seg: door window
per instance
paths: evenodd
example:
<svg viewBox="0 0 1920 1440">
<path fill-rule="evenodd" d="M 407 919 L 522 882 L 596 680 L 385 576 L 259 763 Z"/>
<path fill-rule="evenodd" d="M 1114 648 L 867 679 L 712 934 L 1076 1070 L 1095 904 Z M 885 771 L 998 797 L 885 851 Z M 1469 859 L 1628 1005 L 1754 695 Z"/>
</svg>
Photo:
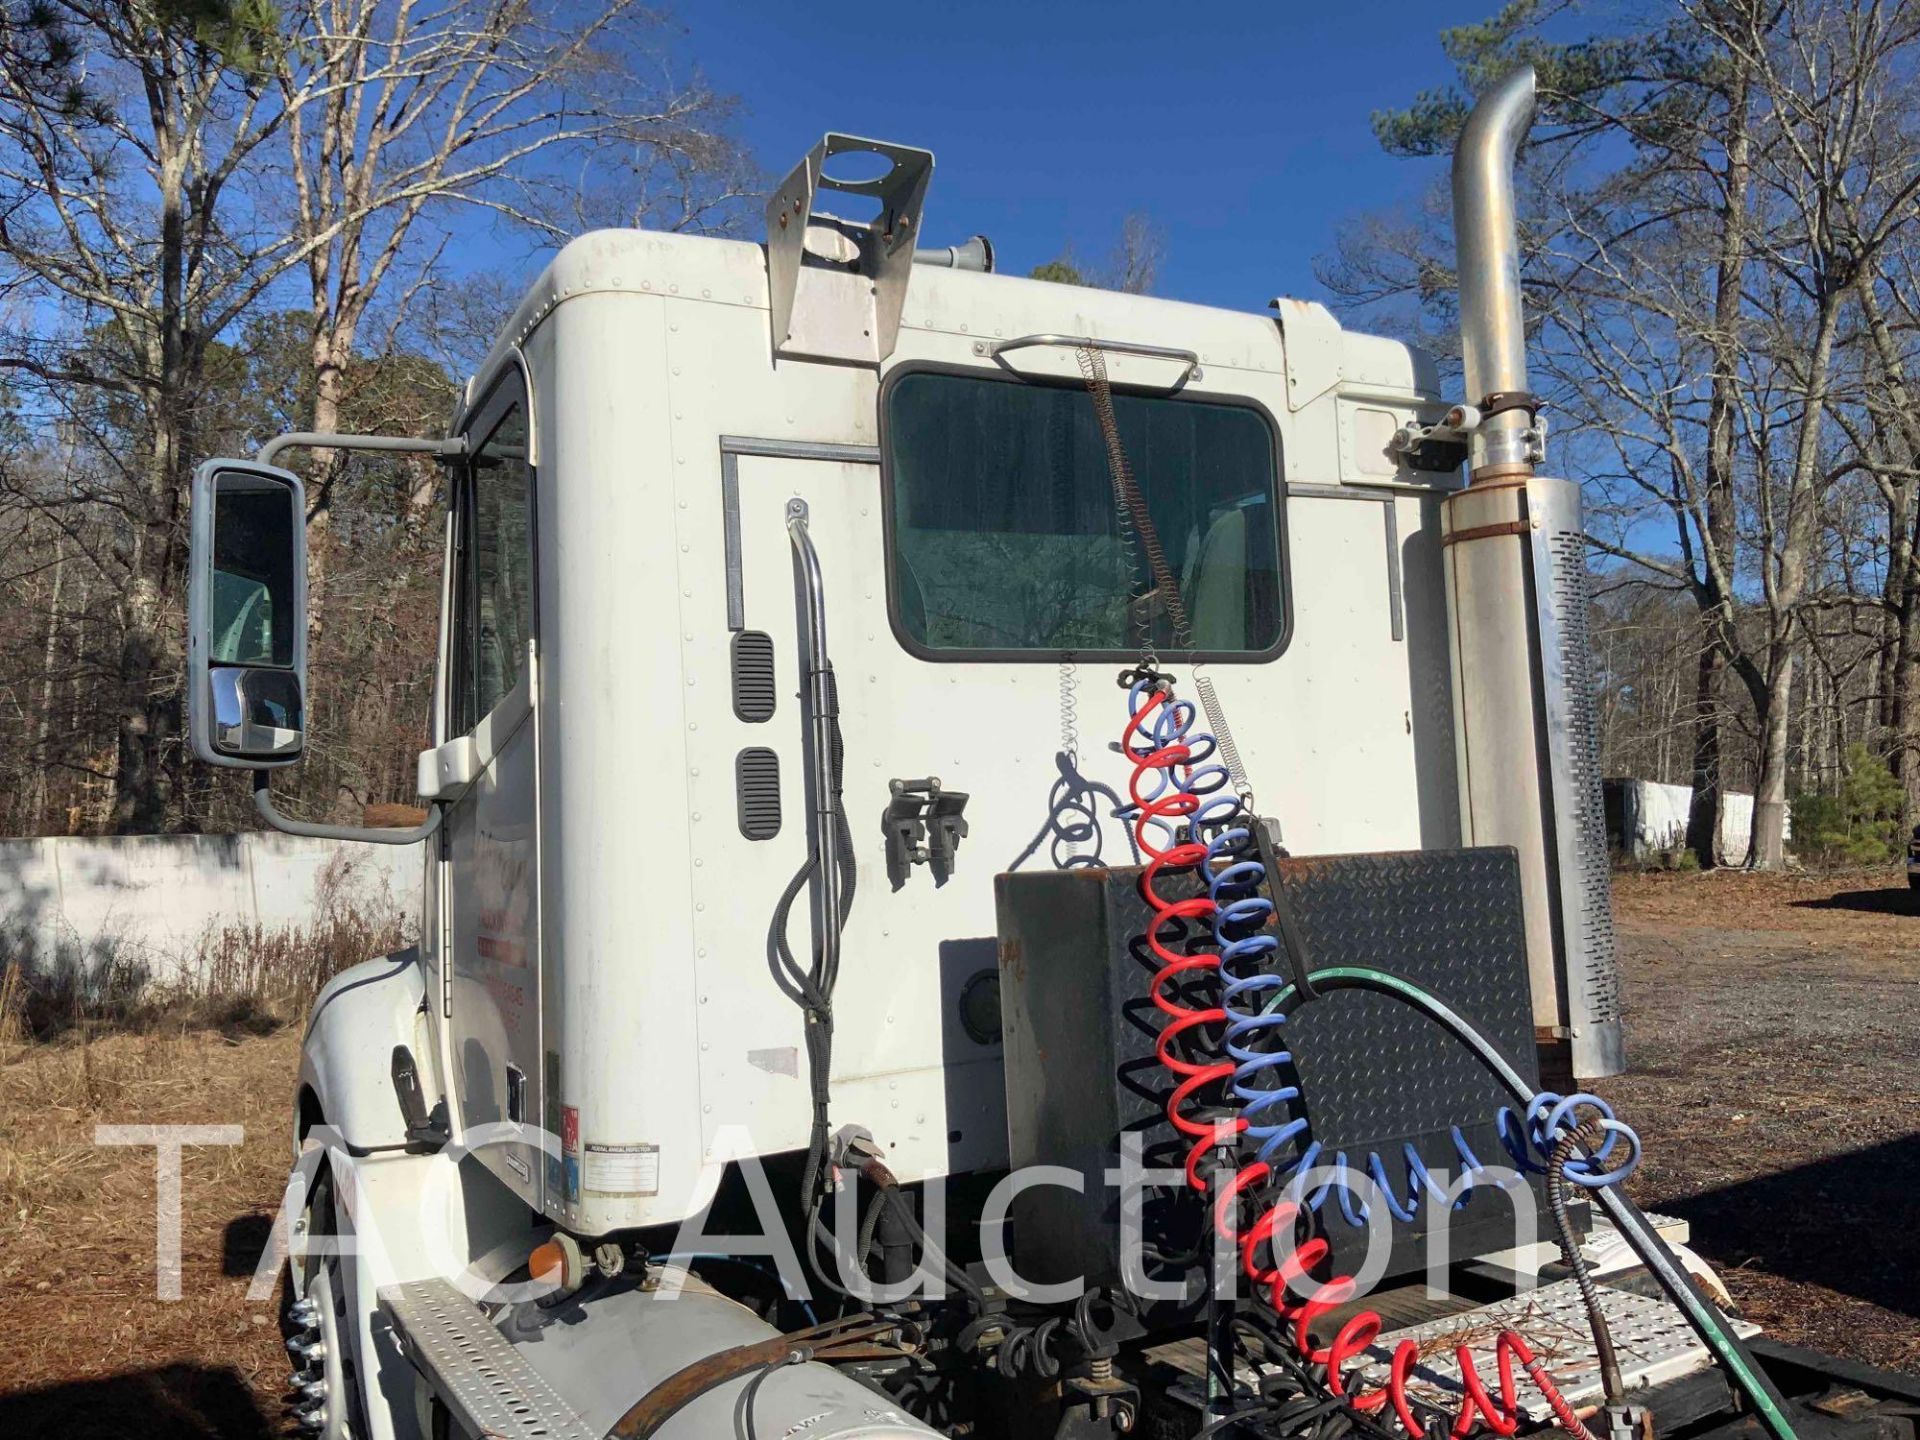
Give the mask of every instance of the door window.
<svg viewBox="0 0 1920 1440">
<path fill-rule="evenodd" d="M 486 715 L 518 683 L 526 667 L 528 643 L 532 635 L 531 493 L 527 463 L 526 428 L 523 409 L 517 404 L 508 411 L 473 457 L 475 643 L 475 717 Z"/>
<path fill-rule="evenodd" d="M 454 697 L 456 733 L 464 733 L 494 708 L 524 677 L 534 630 L 533 499 L 524 405 L 517 397 L 507 403 L 468 460 L 458 523 L 461 591 L 456 617 Z"/>
</svg>

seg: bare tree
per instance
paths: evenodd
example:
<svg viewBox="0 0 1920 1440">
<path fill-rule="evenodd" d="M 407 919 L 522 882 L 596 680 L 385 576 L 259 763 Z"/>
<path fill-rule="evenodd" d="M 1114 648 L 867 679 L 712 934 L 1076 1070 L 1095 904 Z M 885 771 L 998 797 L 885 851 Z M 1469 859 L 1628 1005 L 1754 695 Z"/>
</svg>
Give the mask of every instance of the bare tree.
<svg viewBox="0 0 1920 1440">
<path fill-rule="evenodd" d="M 263 113 L 263 91 L 245 79 L 243 41 L 134 0 L 52 0 L 7 15 L 0 89 L 0 284 L 44 322 L 0 340 L 0 367 L 39 385 L 50 405 L 69 409 L 104 400 L 131 407 L 130 449 L 113 495 L 123 532 L 105 567 L 120 599 L 121 642 L 114 705 L 118 732 L 112 824 L 121 831 L 158 829 L 167 819 L 171 788 L 163 758 L 178 729 L 177 628 L 169 623 L 178 589 L 181 480 L 195 448 L 195 417 L 210 346 L 253 297 L 251 273 L 223 222 L 243 171 L 274 122 Z"/>
<path fill-rule="evenodd" d="M 1776 284 L 1762 292 L 1785 301 L 1773 316 L 1773 357 L 1799 410 L 1791 431 L 1790 459 L 1779 471 L 1760 470 L 1757 500 L 1768 546 L 1761 576 L 1769 617 L 1762 723 L 1763 745 L 1756 786 L 1754 864 L 1768 869 L 1782 864 L 1788 785 L 1790 698 L 1802 613 L 1814 576 L 1823 491 L 1852 464 L 1835 467 L 1823 444 L 1842 318 L 1864 270 L 1875 262 L 1920 194 L 1920 152 L 1911 141 L 1909 97 L 1916 49 L 1920 47 L 1920 12 L 1861 0 L 1840 4 L 1783 4 L 1777 26 L 1764 27 L 1752 13 L 1715 31 L 1752 69 L 1767 110 L 1768 140 L 1756 175 L 1772 196 L 1778 219 L 1755 251 Z"/>
<path fill-rule="evenodd" d="M 1866 454 L 1867 438 L 1895 433 L 1884 402 L 1868 405 L 1856 311 L 1861 276 L 1890 257 L 1914 198 L 1915 12 L 1862 0 L 1684 0 L 1645 29 L 1592 44 L 1550 45 L 1527 29 L 1554 7 L 1517 3 L 1486 24 L 1442 36 L 1470 86 L 1496 77 L 1521 56 L 1540 64 L 1546 119 L 1526 160 L 1525 245 L 1536 371 L 1560 415 L 1561 462 L 1587 483 L 1596 546 L 1648 582 L 1694 599 L 1703 625 L 1694 675 L 1691 844 L 1711 857 L 1729 722 L 1752 720 L 1757 799 L 1752 864 L 1779 865 L 1786 800 L 1812 732 L 1795 748 L 1795 672 L 1809 658 L 1853 694 L 1855 618 L 1869 571 L 1882 575 L 1873 604 L 1901 609 L 1910 564 L 1868 554 L 1885 536 L 1908 531 L 1894 456 Z M 1324 278 L 1351 303 L 1377 308 L 1412 302 L 1425 329 L 1450 309 L 1451 280 L 1431 226 L 1379 223 L 1351 234 Z M 1426 154 L 1443 148 L 1466 102 L 1442 94 L 1379 121 L 1387 145 Z M 1868 474 L 1889 486 L 1885 524 L 1863 522 L 1858 490 Z M 1730 711 L 1721 676 L 1737 675 L 1744 705 Z"/>
<path fill-rule="evenodd" d="M 581 187 L 626 187 L 618 205 L 653 212 L 684 196 L 668 223 L 692 224 L 721 213 L 745 171 L 723 138 L 726 104 L 699 83 L 677 86 L 662 78 L 658 19 L 623 0 L 584 5 L 464 0 L 424 9 L 411 0 L 301 0 L 286 9 L 178 5 L 167 0 L 0 0 L 0 294 L 23 321 L 0 337 L 0 373 L 32 393 L 32 409 L 69 427 L 90 459 L 85 477 L 69 488 L 24 481 L 11 493 L 61 526 L 73 559 L 114 601 L 112 829 L 140 832 L 183 822 L 195 808 L 179 748 L 184 485 L 195 456 L 257 435 L 218 433 L 242 413 L 229 402 L 236 340 L 245 324 L 303 281 L 311 318 L 306 418 L 324 429 L 339 422 L 350 361 L 383 300 L 390 333 L 434 274 L 458 209 L 550 237 Z M 323 533 L 340 471 L 330 458 L 314 487 Z M 702 181 L 709 160 L 726 173 L 718 185 Z"/>
<path fill-rule="evenodd" d="M 563 241 L 589 216 L 663 228 L 717 228 L 730 222 L 755 178 L 726 128 L 732 103 L 699 81 L 675 83 L 661 43 L 662 21 L 629 0 L 543 8 L 517 0 L 453 0 L 429 7 L 407 0 L 300 0 L 290 9 L 273 76 L 284 116 L 285 170 L 295 205 L 282 234 L 269 236 L 260 250 L 263 262 L 288 249 L 302 258 L 312 316 L 312 430 L 338 431 L 345 371 L 362 342 L 362 327 L 386 290 L 393 325 L 402 322 L 428 287 L 444 281 L 438 265 L 455 230 L 498 218 L 540 239 Z M 310 542 L 317 562 L 325 566 L 338 456 L 315 456 Z"/>
<path fill-rule="evenodd" d="M 1134 211 L 1124 218 L 1119 240 L 1100 274 L 1105 287 L 1135 294 L 1151 293 L 1165 257 L 1166 243 L 1163 230 L 1144 213 Z"/>
<path fill-rule="evenodd" d="M 1055 258 L 1030 271 L 1032 278 L 1138 294 L 1152 293 L 1167 249 L 1164 231 L 1144 212 L 1130 212 L 1123 220 L 1120 235 L 1108 257 L 1094 265 L 1082 264 L 1070 244 Z"/>
<path fill-rule="evenodd" d="M 1858 408 L 1839 408 L 1835 414 L 1884 505 L 1884 562 L 1877 598 L 1883 628 L 1876 679 L 1879 723 L 1886 734 L 1889 764 L 1905 782 L 1908 824 L 1913 820 L 1920 795 L 1920 392 L 1915 389 L 1910 352 L 1920 331 L 1914 272 L 1920 241 L 1908 228 L 1862 259 L 1853 281 L 1864 337 L 1866 373 Z M 1849 195 L 1840 197 L 1847 230 L 1855 234 L 1863 228 Z"/>
<path fill-rule="evenodd" d="M 1702 620 L 1696 671 L 1691 793 L 1685 843 L 1704 869 L 1717 864 L 1723 811 L 1723 739 L 1726 721 L 1725 670 L 1734 648 L 1727 642 L 1735 632 L 1735 578 L 1737 574 L 1736 427 L 1742 324 L 1742 290 L 1749 249 L 1753 132 L 1752 104 L 1753 66 L 1738 52 L 1717 76 L 1720 105 L 1709 110 L 1722 118 L 1721 164 L 1715 167 L 1712 146 L 1696 146 L 1714 203 L 1707 208 L 1709 229 L 1717 238 L 1708 347 L 1712 362 L 1698 526 L 1701 542 L 1695 594 Z M 1715 14 L 1739 13 L 1736 5 L 1710 6 Z M 1752 27 L 1766 23 L 1748 16 Z"/>
</svg>

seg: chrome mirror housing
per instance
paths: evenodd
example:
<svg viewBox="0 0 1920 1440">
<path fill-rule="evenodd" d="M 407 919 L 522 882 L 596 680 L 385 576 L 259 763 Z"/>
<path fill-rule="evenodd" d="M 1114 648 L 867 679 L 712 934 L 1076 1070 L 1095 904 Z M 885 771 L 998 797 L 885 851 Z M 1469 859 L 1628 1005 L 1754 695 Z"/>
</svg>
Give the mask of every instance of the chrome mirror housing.
<svg viewBox="0 0 1920 1440">
<path fill-rule="evenodd" d="M 299 680 L 288 671 L 240 666 L 217 665 L 210 668 L 213 748 L 222 756 L 265 759 L 298 757 L 303 747 L 303 707 Z"/>
</svg>

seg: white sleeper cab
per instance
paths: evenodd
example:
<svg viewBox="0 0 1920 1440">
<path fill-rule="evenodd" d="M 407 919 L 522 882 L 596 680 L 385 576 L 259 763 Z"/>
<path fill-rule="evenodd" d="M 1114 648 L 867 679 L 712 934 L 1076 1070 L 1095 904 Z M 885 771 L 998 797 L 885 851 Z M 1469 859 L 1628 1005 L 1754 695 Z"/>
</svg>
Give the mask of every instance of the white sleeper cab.
<svg viewBox="0 0 1920 1440">
<path fill-rule="evenodd" d="M 264 820 L 296 832 L 419 846 L 426 876 L 418 946 L 339 974 L 314 1006 L 297 1083 L 289 1232 L 294 1418 L 321 1437 L 1062 1436 L 1419 1434 L 1573 1427 L 1600 1437 L 1743 1425 L 1791 1440 L 1795 1403 L 1761 1362 L 1677 1223 L 1641 1216 L 1619 1190 L 1640 1142 L 1576 1082 L 1623 1066 L 1588 671 L 1579 489 L 1535 473 L 1545 442 L 1525 373 L 1510 164 L 1534 104 L 1524 70 L 1482 100 L 1455 159 L 1466 393 L 1404 343 L 1348 332 L 1321 305 L 1286 298 L 1244 313 L 993 273 L 991 246 L 920 244 L 931 154 L 830 134 L 773 193 L 764 243 L 610 229 L 568 243 L 509 318 L 444 437 L 281 435 L 254 460 L 208 460 L 193 484 L 189 697 L 196 754 L 252 774 Z M 279 461 L 309 446 L 425 454 L 444 466 L 449 504 L 431 747 L 418 757 L 422 826 L 381 832 L 296 823 L 273 808 L 271 775 L 303 753 L 307 688 L 302 481 Z M 843 178 L 853 151 L 875 156 L 879 179 Z M 1554 1314 L 1551 1362 L 1533 1316 Z"/>
</svg>

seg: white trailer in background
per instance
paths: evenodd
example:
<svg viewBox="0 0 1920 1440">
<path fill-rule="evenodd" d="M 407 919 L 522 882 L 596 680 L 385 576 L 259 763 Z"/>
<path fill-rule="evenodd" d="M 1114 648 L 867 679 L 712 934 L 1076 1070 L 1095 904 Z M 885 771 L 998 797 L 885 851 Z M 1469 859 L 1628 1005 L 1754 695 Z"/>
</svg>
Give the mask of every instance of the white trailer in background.
<svg viewBox="0 0 1920 1440">
<path fill-rule="evenodd" d="M 1608 777 L 1603 783 L 1609 847 L 1630 860 L 1642 860 L 1684 846 L 1692 795 L 1691 787 L 1637 779 Z M 1750 848 L 1753 818 L 1753 795 L 1733 792 L 1722 794 L 1720 825 L 1717 846 L 1721 864 L 1743 864 Z M 1785 837 L 1791 839 L 1791 809 L 1785 819 Z"/>
</svg>

